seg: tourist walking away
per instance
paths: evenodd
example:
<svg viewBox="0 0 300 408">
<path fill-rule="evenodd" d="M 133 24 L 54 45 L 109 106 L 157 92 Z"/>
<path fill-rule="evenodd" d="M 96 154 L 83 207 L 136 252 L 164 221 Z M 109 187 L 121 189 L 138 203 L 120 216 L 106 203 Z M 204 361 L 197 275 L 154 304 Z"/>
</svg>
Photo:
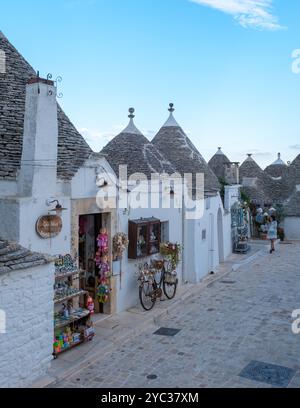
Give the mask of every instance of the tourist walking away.
<svg viewBox="0 0 300 408">
<path fill-rule="evenodd" d="M 270 253 L 273 253 L 275 250 L 275 242 L 277 239 L 277 223 L 275 215 L 271 215 L 270 218 L 270 222 L 269 224 L 267 237 L 271 242 L 271 246 Z"/>
</svg>

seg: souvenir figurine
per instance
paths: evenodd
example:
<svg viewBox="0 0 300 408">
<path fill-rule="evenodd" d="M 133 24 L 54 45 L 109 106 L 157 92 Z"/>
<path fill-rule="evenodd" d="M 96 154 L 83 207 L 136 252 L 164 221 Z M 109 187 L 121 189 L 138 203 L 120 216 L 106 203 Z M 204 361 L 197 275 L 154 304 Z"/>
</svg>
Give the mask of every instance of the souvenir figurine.
<svg viewBox="0 0 300 408">
<path fill-rule="evenodd" d="M 91 296 L 89 296 L 87 300 L 87 309 L 91 312 L 89 313 L 94 314 L 94 302 Z"/>
<path fill-rule="evenodd" d="M 101 254 L 104 254 L 108 252 L 108 237 L 107 230 L 106 228 L 102 228 L 101 227 L 100 232 L 97 238 L 97 242 L 98 248 Z"/>
<path fill-rule="evenodd" d="M 105 285 L 100 285 L 98 288 L 98 292 L 97 294 L 99 302 L 103 304 L 107 302 L 109 298 L 109 290 L 107 286 Z"/>
<path fill-rule="evenodd" d="M 106 255 L 105 255 L 101 257 L 101 261 L 99 267 L 99 271 L 101 275 L 105 274 L 110 271 L 110 268 L 108 260 L 108 256 Z"/>
<path fill-rule="evenodd" d="M 101 262 L 101 255 L 100 251 L 97 251 L 95 256 L 95 260 L 96 266 L 99 266 Z"/>
</svg>

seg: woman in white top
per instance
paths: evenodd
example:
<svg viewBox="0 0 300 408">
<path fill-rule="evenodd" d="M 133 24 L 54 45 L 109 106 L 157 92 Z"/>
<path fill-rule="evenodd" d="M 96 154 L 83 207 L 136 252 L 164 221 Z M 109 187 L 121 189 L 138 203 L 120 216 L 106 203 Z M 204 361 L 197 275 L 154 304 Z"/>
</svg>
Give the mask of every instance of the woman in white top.
<svg viewBox="0 0 300 408">
<path fill-rule="evenodd" d="M 275 215 L 271 215 L 270 218 L 270 222 L 268 228 L 268 232 L 267 237 L 271 242 L 271 246 L 270 253 L 274 252 L 275 250 L 275 242 L 277 239 L 277 228 L 278 226 Z"/>
</svg>

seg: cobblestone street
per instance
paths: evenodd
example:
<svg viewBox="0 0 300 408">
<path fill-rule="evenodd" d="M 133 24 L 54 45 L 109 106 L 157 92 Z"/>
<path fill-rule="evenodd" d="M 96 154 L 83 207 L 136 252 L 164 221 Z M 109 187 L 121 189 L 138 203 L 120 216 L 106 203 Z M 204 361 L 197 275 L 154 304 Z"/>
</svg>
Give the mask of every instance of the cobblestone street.
<svg viewBox="0 0 300 408">
<path fill-rule="evenodd" d="M 273 255 L 265 254 L 207 287 L 196 295 L 175 306 L 172 312 L 158 322 L 157 329 L 164 327 L 181 330 L 174 337 L 155 335 L 152 327 L 96 361 L 75 375 L 57 384 L 56 387 L 93 387 L 97 388 L 120 387 L 271 387 L 300 387 L 300 335 L 293 334 L 291 328 L 293 309 L 300 309 L 300 243 L 278 245 Z M 274 374 L 270 367 L 253 380 L 240 373 L 252 362 L 258 362 L 281 366 Z"/>
</svg>

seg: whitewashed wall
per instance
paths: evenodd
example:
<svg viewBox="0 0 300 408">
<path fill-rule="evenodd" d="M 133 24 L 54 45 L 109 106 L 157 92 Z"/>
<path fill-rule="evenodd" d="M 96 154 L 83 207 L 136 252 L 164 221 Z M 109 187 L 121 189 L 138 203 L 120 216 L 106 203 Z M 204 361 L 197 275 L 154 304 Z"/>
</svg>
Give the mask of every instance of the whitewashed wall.
<svg viewBox="0 0 300 408">
<path fill-rule="evenodd" d="M 53 331 L 53 300 L 54 266 L 50 264 L 28 269 L 20 270 L 0 275 L 0 308 L 6 312 L 6 334 L 0 334 L 0 387 L 27 387 L 40 377 L 44 375 L 49 366 L 52 359 Z"/>
<path fill-rule="evenodd" d="M 57 197 L 61 205 L 67 209 L 67 211 L 63 211 L 62 216 L 62 223 L 63 225 L 61 233 L 56 237 L 49 239 L 43 239 L 36 233 L 36 222 L 40 216 L 47 215 L 50 208 L 46 206 L 46 197 L 34 197 L 32 198 L 24 198 L 20 199 L 20 213 L 19 217 L 20 223 L 20 229 L 19 242 L 21 245 L 34 251 L 55 255 L 70 253 L 70 218 L 71 210 L 70 199 L 65 197 Z M 52 204 L 52 208 L 54 208 L 56 204 Z"/>
<path fill-rule="evenodd" d="M 136 209 L 130 210 L 130 214 L 124 215 L 123 210 L 119 210 L 119 221 L 118 230 L 128 234 L 128 224 L 129 220 L 133 220 L 141 218 L 147 218 L 154 217 L 163 221 L 169 221 L 169 240 L 172 242 L 179 242 L 182 246 L 182 211 L 178 209 Z M 120 280 L 118 277 L 117 288 L 117 312 L 123 311 L 138 304 L 139 304 L 137 275 L 138 265 L 142 260 L 129 260 L 127 250 L 123 257 L 122 264 L 122 283 L 120 287 Z M 182 265 L 181 263 L 177 269 L 178 273 L 178 277 L 181 285 L 182 275 Z M 114 273 L 119 273 L 120 265 L 119 263 L 114 263 Z M 143 262 L 150 261 L 151 257 L 148 257 L 143 259 Z M 158 257 L 155 254 L 152 258 Z"/>
<path fill-rule="evenodd" d="M 219 249 L 219 239 L 218 237 L 221 232 L 218 226 L 218 212 L 220 208 L 222 216 L 222 236 L 223 254 L 224 260 L 231 254 L 231 218 L 230 214 L 224 212 L 223 204 L 219 195 L 218 196 L 205 199 L 205 209 L 203 217 L 199 220 L 187 221 L 187 230 L 185 236 L 185 246 L 187 263 L 186 264 L 186 275 L 189 282 L 194 283 L 198 282 L 209 273 L 215 270 L 216 266 L 220 264 Z"/>
<path fill-rule="evenodd" d="M 286 217 L 284 221 L 284 226 L 286 237 L 287 239 L 294 240 L 300 240 L 300 217 Z"/>
<path fill-rule="evenodd" d="M 231 227 L 231 214 L 232 213 L 228 212 L 224 214 L 223 219 L 224 242 L 224 249 L 225 261 L 227 257 L 232 254 L 232 246 Z"/>
</svg>

